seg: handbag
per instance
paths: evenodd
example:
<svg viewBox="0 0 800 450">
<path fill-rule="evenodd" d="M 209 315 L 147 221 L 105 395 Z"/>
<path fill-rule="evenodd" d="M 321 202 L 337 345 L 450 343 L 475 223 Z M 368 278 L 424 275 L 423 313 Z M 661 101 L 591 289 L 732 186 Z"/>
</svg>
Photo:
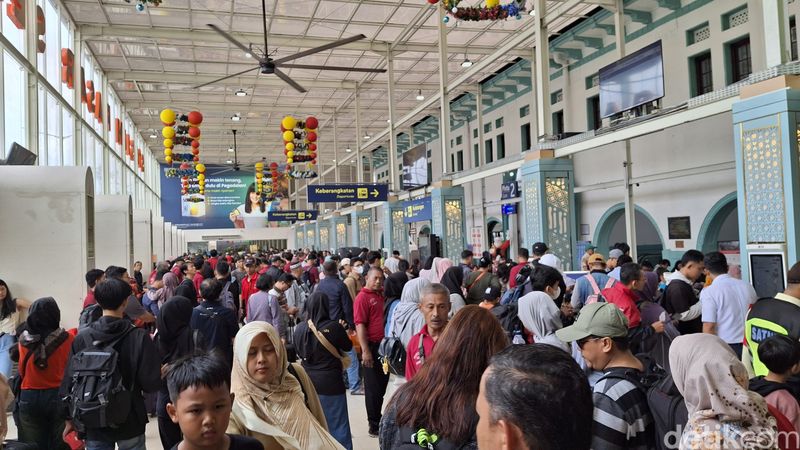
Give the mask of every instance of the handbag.
<svg viewBox="0 0 800 450">
<path fill-rule="evenodd" d="M 345 354 L 343 354 L 334 347 L 321 332 L 318 331 L 310 318 L 307 322 L 310 329 L 312 330 L 319 341 L 331 354 L 340 360 L 344 369 L 348 368 L 351 364 L 351 360 L 349 356 Z"/>
</svg>

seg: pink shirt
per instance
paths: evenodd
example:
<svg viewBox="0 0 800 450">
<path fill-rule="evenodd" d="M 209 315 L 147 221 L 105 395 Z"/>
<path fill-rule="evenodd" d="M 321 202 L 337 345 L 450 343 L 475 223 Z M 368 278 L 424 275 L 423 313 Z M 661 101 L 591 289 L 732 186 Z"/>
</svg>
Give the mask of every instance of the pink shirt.
<svg viewBox="0 0 800 450">
<path fill-rule="evenodd" d="M 781 389 L 773 392 L 766 396 L 765 399 L 767 403 L 780 411 L 793 425 L 796 431 L 800 430 L 800 406 L 792 394 L 787 389 Z"/>
</svg>

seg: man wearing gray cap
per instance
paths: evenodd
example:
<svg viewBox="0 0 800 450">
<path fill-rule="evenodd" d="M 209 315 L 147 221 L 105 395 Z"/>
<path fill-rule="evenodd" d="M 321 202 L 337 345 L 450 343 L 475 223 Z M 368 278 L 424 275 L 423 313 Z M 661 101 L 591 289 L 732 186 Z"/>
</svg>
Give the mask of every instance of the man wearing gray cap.
<svg viewBox="0 0 800 450">
<path fill-rule="evenodd" d="M 594 414 L 592 450 L 629 449 L 645 449 L 654 448 L 655 440 L 655 432 L 654 421 L 649 409 L 645 392 L 636 385 L 634 380 L 642 379 L 643 364 L 630 351 L 628 341 L 628 321 L 620 309 L 613 304 L 600 302 L 584 306 L 574 324 L 556 332 L 556 337 L 565 342 L 576 342 L 584 359 L 590 367 L 603 372 L 603 376 L 593 386 Z"/>
</svg>

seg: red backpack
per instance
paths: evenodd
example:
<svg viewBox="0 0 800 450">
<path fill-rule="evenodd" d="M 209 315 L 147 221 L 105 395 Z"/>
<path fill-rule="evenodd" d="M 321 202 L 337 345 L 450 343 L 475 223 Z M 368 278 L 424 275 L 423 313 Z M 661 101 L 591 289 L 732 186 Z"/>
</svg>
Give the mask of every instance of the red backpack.
<svg viewBox="0 0 800 450">
<path fill-rule="evenodd" d="M 778 431 L 778 447 L 782 450 L 800 450 L 798 446 L 798 440 L 794 437 L 796 431 L 791 421 L 776 408 L 769 404 L 767 404 L 769 413 L 776 419 Z"/>
</svg>

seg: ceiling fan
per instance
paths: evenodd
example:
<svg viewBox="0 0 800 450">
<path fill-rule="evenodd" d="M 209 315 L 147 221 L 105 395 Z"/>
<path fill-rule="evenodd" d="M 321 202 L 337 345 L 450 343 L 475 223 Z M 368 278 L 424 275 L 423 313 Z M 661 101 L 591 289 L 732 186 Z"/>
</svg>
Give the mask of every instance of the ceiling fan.
<svg viewBox="0 0 800 450">
<path fill-rule="evenodd" d="M 302 94 L 307 90 L 289 77 L 281 68 L 292 69 L 327 70 L 372 73 L 385 73 L 386 69 L 377 69 L 335 66 L 328 66 L 301 64 L 287 64 L 287 62 L 337 47 L 366 38 L 363 34 L 356 35 L 303 51 L 286 57 L 275 59 L 271 58 L 269 53 L 266 14 L 266 0 L 262 0 L 262 21 L 264 36 L 264 51 L 262 56 L 257 56 L 258 66 L 193 87 L 196 89 L 228 79 L 242 75 L 258 68 L 262 74 L 274 74 Z M 231 43 L 248 54 L 255 56 L 252 47 L 245 45 L 229 34 L 213 24 L 206 24 L 213 30 L 221 35 Z"/>
</svg>

